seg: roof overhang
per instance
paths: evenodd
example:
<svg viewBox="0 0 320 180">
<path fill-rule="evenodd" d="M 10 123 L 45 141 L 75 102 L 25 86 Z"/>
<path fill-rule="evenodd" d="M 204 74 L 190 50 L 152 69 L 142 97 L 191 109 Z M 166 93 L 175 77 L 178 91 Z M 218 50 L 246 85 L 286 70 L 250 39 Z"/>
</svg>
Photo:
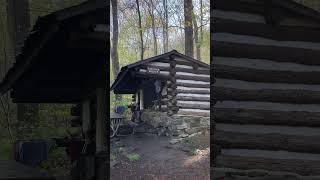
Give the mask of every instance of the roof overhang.
<svg viewBox="0 0 320 180">
<path fill-rule="evenodd" d="M 8 71 L 4 79 L 0 84 L 0 93 L 3 94 L 11 90 L 11 96 L 14 102 L 25 103 L 75 103 L 80 101 L 84 95 L 88 93 L 93 88 L 97 86 L 103 86 L 107 81 L 107 75 L 106 71 L 107 67 L 106 55 L 109 36 L 108 21 L 108 13 L 109 13 L 107 1 L 102 6 L 102 1 L 88 1 L 73 7 L 61 10 L 39 18 L 34 26 L 32 31 L 26 40 L 21 54 L 16 57 L 16 61 L 12 68 Z"/>
<path fill-rule="evenodd" d="M 115 94 L 132 94 L 136 92 L 141 86 L 141 83 L 146 79 L 151 79 L 162 78 L 158 76 L 156 77 L 151 76 L 137 75 L 134 71 L 135 68 L 148 63 L 165 59 L 170 59 L 170 57 L 178 57 L 196 64 L 200 67 L 202 67 L 210 69 L 210 65 L 180 53 L 176 50 L 172 50 L 172 51 L 156 56 L 133 63 L 126 66 L 122 67 L 116 79 L 112 85 L 110 89 L 111 91 L 113 90 Z M 162 79 L 165 80 L 165 78 Z"/>
</svg>

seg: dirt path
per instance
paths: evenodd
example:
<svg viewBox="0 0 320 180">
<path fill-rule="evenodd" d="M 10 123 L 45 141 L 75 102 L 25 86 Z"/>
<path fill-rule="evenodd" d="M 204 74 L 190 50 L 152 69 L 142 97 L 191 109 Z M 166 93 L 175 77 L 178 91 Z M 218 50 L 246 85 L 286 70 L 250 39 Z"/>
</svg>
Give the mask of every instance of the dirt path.
<svg viewBox="0 0 320 180">
<path fill-rule="evenodd" d="M 111 170 L 111 180 L 134 179 L 144 179 L 148 180 L 157 179 L 184 179 L 209 180 L 210 166 L 210 161 L 209 138 L 205 136 L 201 138 L 194 138 L 175 145 L 170 145 L 168 137 L 151 136 L 140 134 L 142 135 L 133 135 L 125 137 L 121 137 L 119 141 L 114 142 L 111 144 L 112 154 L 112 159 L 116 159 L 117 163 Z"/>
</svg>

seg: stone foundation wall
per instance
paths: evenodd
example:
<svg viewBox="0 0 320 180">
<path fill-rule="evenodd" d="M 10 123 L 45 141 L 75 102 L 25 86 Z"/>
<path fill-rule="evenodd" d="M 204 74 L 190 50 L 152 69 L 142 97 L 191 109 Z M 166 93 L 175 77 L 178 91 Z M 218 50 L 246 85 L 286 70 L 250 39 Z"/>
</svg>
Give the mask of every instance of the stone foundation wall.
<svg viewBox="0 0 320 180">
<path fill-rule="evenodd" d="M 161 135 L 170 136 L 174 136 L 183 138 L 196 135 L 196 134 L 205 132 L 209 133 L 210 127 L 210 117 L 190 116 L 186 116 L 178 115 L 168 116 L 166 112 L 162 112 L 149 110 L 145 110 L 141 112 L 141 119 L 142 123 L 136 128 L 136 132 L 143 132 L 156 134 Z"/>
</svg>

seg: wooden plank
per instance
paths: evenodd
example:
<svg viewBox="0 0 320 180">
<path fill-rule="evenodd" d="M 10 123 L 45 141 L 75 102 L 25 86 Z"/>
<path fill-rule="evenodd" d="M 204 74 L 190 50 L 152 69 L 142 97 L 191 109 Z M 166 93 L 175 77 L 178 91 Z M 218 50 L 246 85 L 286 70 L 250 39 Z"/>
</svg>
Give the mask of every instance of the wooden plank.
<svg viewBox="0 0 320 180">
<path fill-rule="evenodd" d="M 290 89 L 286 90 L 276 89 L 262 89 L 256 90 L 242 89 L 223 87 L 212 86 L 213 91 L 213 95 L 217 100 L 221 101 L 225 100 L 246 101 L 255 101 L 278 102 L 290 103 L 301 104 L 315 104 L 320 103 L 320 92 L 318 91 L 303 90 L 297 89 L 296 90 Z"/>
<path fill-rule="evenodd" d="M 318 136 L 314 136 L 310 137 L 290 135 L 278 134 L 266 134 L 244 133 L 227 131 L 215 130 L 213 137 L 214 142 L 220 146 L 225 149 L 233 148 L 250 149 L 277 150 L 284 150 L 292 152 L 315 153 L 320 153 L 320 143 L 318 140 L 320 137 Z"/>
<path fill-rule="evenodd" d="M 243 1 L 238 1 L 240 2 L 229 0 L 215 0 L 215 2 L 214 9 L 230 11 L 240 12 L 256 14 L 263 15 L 265 14 L 264 8 L 262 8 L 263 4 L 263 2 L 255 1 L 251 0 Z"/>
<path fill-rule="evenodd" d="M 197 74 L 203 74 L 210 75 L 210 71 L 209 69 L 205 70 L 196 70 L 182 67 L 178 67 L 176 66 L 175 68 L 177 72 L 185 72 Z M 159 69 L 161 71 L 169 71 L 170 69 L 169 65 L 168 67 L 153 65 L 141 65 L 141 67 L 142 69 L 153 68 Z"/>
<path fill-rule="evenodd" d="M 298 27 L 296 26 L 272 26 L 260 23 L 256 23 L 239 21 L 230 20 L 217 18 L 214 18 L 214 24 L 213 32 L 225 32 L 244 35 L 250 35 L 268 38 L 281 41 L 303 41 L 316 42 L 320 42 L 319 28 Z"/>
<path fill-rule="evenodd" d="M 185 95 L 177 94 L 177 100 L 188 101 L 199 101 L 210 102 L 210 97 L 198 96 L 194 95 L 194 97 L 192 94 L 187 96 Z"/>
<path fill-rule="evenodd" d="M 211 35 L 213 40 L 234 43 L 238 43 L 256 45 L 263 46 L 284 47 L 292 48 L 296 48 L 319 51 L 320 49 L 320 43 L 318 42 L 314 42 L 294 41 L 280 41 L 256 36 L 246 35 L 228 33 L 222 32 L 217 32 L 219 33 L 214 33 Z"/>
<path fill-rule="evenodd" d="M 188 109 L 197 109 L 206 110 L 210 110 L 210 102 L 206 102 L 194 101 L 183 101 L 179 100 L 177 101 L 177 105 L 179 108 Z"/>
<path fill-rule="evenodd" d="M 318 112 L 293 111 L 285 112 L 287 111 L 265 110 L 248 109 L 240 108 L 214 108 L 213 111 L 214 116 L 214 120 L 219 123 L 245 124 L 250 124 L 273 125 L 278 125 L 297 126 L 316 127 L 320 127 L 320 113 Z"/>
<path fill-rule="evenodd" d="M 237 11 L 227 11 L 219 9 L 214 9 L 213 13 L 211 15 L 211 22 L 216 23 L 216 19 L 224 19 L 237 21 L 244 22 L 250 22 L 257 23 L 261 24 L 261 25 L 266 23 L 263 15 L 248 13 L 241 12 Z"/>
<path fill-rule="evenodd" d="M 320 65 L 320 61 L 318 59 L 320 56 L 320 51 L 299 48 L 285 47 L 266 46 L 247 44 L 238 43 L 234 43 L 219 41 L 215 41 L 214 38 L 211 42 L 215 50 L 212 52 L 212 56 L 232 57 L 239 58 L 243 58 L 264 59 L 273 60 L 279 62 L 293 62 L 303 64 L 316 65 Z M 214 58 L 213 61 L 214 63 Z"/>
<path fill-rule="evenodd" d="M 177 91 L 177 93 L 183 93 L 198 94 L 210 94 L 210 89 L 208 88 L 190 88 L 182 87 L 178 86 Z"/>
<path fill-rule="evenodd" d="M 178 86 L 189 87 L 204 88 L 210 88 L 210 84 L 195 84 L 191 83 L 177 82 L 176 85 Z"/>
<path fill-rule="evenodd" d="M 98 88 L 96 92 L 96 96 L 97 106 L 96 111 L 97 115 L 96 124 L 96 148 L 96 153 L 104 152 L 107 150 L 106 137 L 107 133 L 106 132 L 106 124 L 107 114 L 106 109 L 107 111 L 106 100 L 106 95 L 107 91 L 106 88 Z"/>
<path fill-rule="evenodd" d="M 242 80 L 248 81 L 261 82 L 292 83 L 315 84 L 320 84 L 320 79 L 316 77 L 320 77 L 320 72 L 315 71 L 307 72 L 280 71 L 276 70 L 267 70 L 250 68 L 230 66 L 226 65 L 225 65 L 216 64 L 212 66 L 212 69 L 215 75 L 215 77 L 222 78 Z"/>
<path fill-rule="evenodd" d="M 176 79 L 187 80 L 195 80 L 199 81 L 210 82 L 210 77 L 204 77 L 190 76 L 177 74 L 176 77 Z"/>
<path fill-rule="evenodd" d="M 280 134 L 287 135 L 306 136 L 311 137 L 316 136 L 320 136 L 320 134 L 319 127 L 296 127 L 285 125 L 287 126 L 269 125 L 255 125 L 257 124 L 249 125 L 229 124 L 220 123 L 216 123 L 215 130 L 229 131 L 243 133 L 264 134 Z"/>
<path fill-rule="evenodd" d="M 194 76 L 186 75 L 176 74 L 176 79 L 187 80 L 197 80 L 199 81 L 210 82 L 210 77 L 204 77 Z M 166 73 L 160 74 L 154 74 L 146 72 L 136 72 L 136 75 L 143 77 L 153 77 L 162 79 L 166 79 L 170 80 L 171 76 L 170 75 Z"/>
<path fill-rule="evenodd" d="M 320 105 L 318 104 L 298 104 L 278 103 L 268 102 L 248 101 L 224 101 L 220 102 L 219 100 L 215 106 L 215 108 L 241 108 L 248 109 L 267 110 L 280 111 L 291 112 L 296 111 L 301 112 L 305 111 L 306 112 L 320 112 Z"/>
<path fill-rule="evenodd" d="M 275 171 L 281 171 L 292 172 L 297 173 L 301 175 L 319 175 L 320 169 L 320 161 L 312 160 L 305 160 L 283 159 L 277 159 L 257 157 L 238 156 L 226 155 L 221 155 L 216 158 L 214 165 L 218 167 L 226 167 L 240 169 L 248 170 L 249 169 L 261 169 Z"/>
<path fill-rule="evenodd" d="M 206 117 L 210 116 L 210 110 L 206 110 L 194 109 L 184 109 L 180 108 L 178 112 L 178 114 L 192 116 L 201 116 Z"/>
</svg>

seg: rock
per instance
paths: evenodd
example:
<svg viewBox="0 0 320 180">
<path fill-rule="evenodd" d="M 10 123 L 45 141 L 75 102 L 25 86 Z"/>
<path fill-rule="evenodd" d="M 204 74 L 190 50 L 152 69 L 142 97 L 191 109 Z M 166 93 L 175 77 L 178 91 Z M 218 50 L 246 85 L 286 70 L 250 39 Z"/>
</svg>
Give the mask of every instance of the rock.
<svg viewBox="0 0 320 180">
<path fill-rule="evenodd" d="M 203 126 L 210 127 L 210 118 L 206 117 L 202 117 L 200 120 L 200 125 Z"/>
<path fill-rule="evenodd" d="M 170 140 L 170 144 L 175 144 L 182 141 L 182 139 L 180 138 L 178 139 L 172 139 Z"/>
<path fill-rule="evenodd" d="M 189 137 L 192 137 L 202 134 L 202 132 L 199 132 L 191 134 L 190 133 Z"/>
<path fill-rule="evenodd" d="M 183 123 L 180 125 L 176 125 L 176 129 L 180 130 L 189 128 L 188 124 L 187 123 Z"/>
<path fill-rule="evenodd" d="M 185 132 L 188 134 L 193 134 L 199 132 L 200 132 L 205 128 L 201 127 L 193 127 L 195 128 L 191 128 L 185 129 Z"/>
<path fill-rule="evenodd" d="M 188 134 L 182 133 L 184 134 L 181 134 L 177 137 L 181 138 L 184 138 L 190 136 Z"/>
</svg>

